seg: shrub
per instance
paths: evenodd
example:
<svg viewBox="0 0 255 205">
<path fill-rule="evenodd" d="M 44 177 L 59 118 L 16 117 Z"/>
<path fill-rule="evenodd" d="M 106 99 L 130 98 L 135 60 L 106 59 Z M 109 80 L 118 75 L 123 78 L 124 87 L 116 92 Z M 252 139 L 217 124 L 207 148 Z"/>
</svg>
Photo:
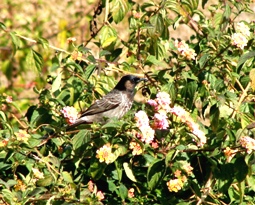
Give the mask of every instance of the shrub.
<svg viewBox="0 0 255 205">
<path fill-rule="evenodd" d="M 255 203 L 253 196 L 255 191 L 254 162 L 255 141 L 254 136 L 254 55 L 254 21 L 244 20 L 243 13 L 252 13 L 250 1 L 225 1 L 213 3 L 206 1 L 154 1 L 139 3 L 124 0 L 100 1 L 95 8 L 93 17 L 90 22 L 91 40 L 78 45 L 76 37 L 63 37 L 67 42 L 64 49 L 57 48 L 40 36 L 37 41 L 19 34 L 7 26 L 8 20 L 0 24 L 3 32 L 1 43 L 2 49 L 11 42 L 14 46 L 1 56 L 2 71 L 10 83 L 7 88 L 2 87 L 0 116 L 1 122 L 0 154 L 1 200 L 3 204 L 187 204 L 206 204 Z M 94 123 L 80 126 L 78 130 L 66 131 L 67 122 L 63 113 L 83 110 L 112 89 L 120 76 L 130 73 L 147 77 L 149 81 L 137 88 L 141 91 L 131 110 L 120 120 L 113 119 L 105 124 Z M 21 68 L 17 75 L 39 74 L 30 87 L 15 88 L 13 66 Z M 18 95 L 34 85 L 35 99 L 24 100 Z M 186 29 L 179 30 L 178 37 L 172 37 L 172 31 L 181 27 Z M 56 132 L 55 136 L 42 140 L 43 136 Z M 97 20 L 103 17 L 103 25 L 97 26 Z M 55 55 L 48 53 L 56 49 Z M 27 67 L 34 68 L 32 72 Z"/>
</svg>

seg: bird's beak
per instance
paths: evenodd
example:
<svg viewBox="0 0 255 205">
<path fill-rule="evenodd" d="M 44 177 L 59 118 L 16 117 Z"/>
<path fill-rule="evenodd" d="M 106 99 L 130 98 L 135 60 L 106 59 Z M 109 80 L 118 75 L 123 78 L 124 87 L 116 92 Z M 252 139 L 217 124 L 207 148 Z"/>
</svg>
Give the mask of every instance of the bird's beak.
<svg viewBox="0 0 255 205">
<path fill-rule="evenodd" d="M 145 82 L 149 81 L 148 80 L 147 78 L 140 78 L 138 82 L 144 81 Z"/>
</svg>

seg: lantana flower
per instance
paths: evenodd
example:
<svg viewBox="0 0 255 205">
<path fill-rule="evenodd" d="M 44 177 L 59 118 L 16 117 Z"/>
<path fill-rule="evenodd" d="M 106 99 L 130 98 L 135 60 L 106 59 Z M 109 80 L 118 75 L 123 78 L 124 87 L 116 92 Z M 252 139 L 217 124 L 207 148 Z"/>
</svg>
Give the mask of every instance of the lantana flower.
<svg viewBox="0 0 255 205">
<path fill-rule="evenodd" d="M 194 49 L 189 48 L 188 44 L 184 43 L 186 42 L 182 40 L 182 41 L 175 40 L 174 44 L 180 54 L 185 57 L 189 60 L 195 60 L 195 58 L 197 54 L 196 54 Z"/>
<path fill-rule="evenodd" d="M 140 127 L 149 125 L 149 119 L 145 111 L 139 110 L 141 111 L 139 111 L 135 114 L 135 118 L 137 127 L 141 128 Z"/>
<path fill-rule="evenodd" d="M 67 123 L 70 125 L 74 123 L 78 118 L 78 114 L 77 110 L 74 107 L 68 106 L 64 107 L 63 108 L 60 112 L 63 114 L 66 119 Z"/>
<path fill-rule="evenodd" d="M 238 22 L 240 23 L 237 23 L 236 28 L 236 33 L 233 33 L 231 37 L 231 41 L 232 45 L 236 45 L 235 46 L 241 49 L 244 49 L 245 45 L 246 47 L 248 42 L 248 38 L 250 35 L 250 31 L 249 27 L 242 22 Z"/>
<path fill-rule="evenodd" d="M 134 141 L 132 141 L 129 146 L 129 147 L 132 151 L 132 155 L 138 155 L 142 154 L 143 151 L 139 143 L 138 143 Z"/>
<path fill-rule="evenodd" d="M 98 201 L 101 201 L 105 198 L 104 195 L 102 191 L 98 191 L 96 194 L 96 196 L 98 199 Z"/>
<path fill-rule="evenodd" d="M 141 142 L 142 141 L 149 144 L 150 143 L 154 140 L 155 130 L 153 130 L 149 125 L 147 126 L 143 126 L 139 128 L 141 132 L 142 133 L 140 137 L 141 138 Z"/>
<path fill-rule="evenodd" d="M 170 126 L 169 125 L 166 114 L 162 113 L 155 113 L 154 116 L 153 128 L 156 129 L 166 129 Z"/>
<path fill-rule="evenodd" d="M 92 193 L 94 190 L 94 183 L 90 180 L 88 183 L 88 190 Z"/>
<path fill-rule="evenodd" d="M 137 135 L 142 139 L 140 140 L 146 143 L 150 143 L 152 142 L 154 138 L 155 130 L 152 129 L 149 124 L 149 119 L 147 115 L 144 111 L 140 110 L 135 115 L 136 124 L 139 129 L 140 129 L 141 132 L 142 133 Z"/>
<path fill-rule="evenodd" d="M 130 188 L 128 191 L 128 198 L 132 198 L 136 195 L 134 195 L 134 190 L 135 192 L 134 188 Z"/>
<path fill-rule="evenodd" d="M 167 182 L 167 186 L 169 191 L 172 192 L 177 192 L 182 189 L 183 185 L 184 185 L 183 181 L 179 178 L 175 179 L 172 179 Z"/>
<path fill-rule="evenodd" d="M 19 130 L 19 131 L 15 133 L 16 139 L 19 141 L 27 143 L 28 139 L 30 138 L 30 135 L 26 132 L 28 131 L 23 130 Z"/>
<path fill-rule="evenodd" d="M 4 139 L 0 141 L 0 147 L 6 147 L 8 145 L 9 139 Z"/>
<path fill-rule="evenodd" d="M 245 46 L 247 46 L 248 41 L 246 37 L 241 33 L 235 33 L 233 34 L 232 34 L 231 38 L 232 44 L 241 49 L 244 49 Z"/>
<path fill-rule="evenodd" d="M 44 178 L 44 174 L 40 171 L 38 171 L 40 170 L 36 168 L 32 168 L 32 171 L 34 175 L 37 179 L 41 179 Z"/>
<path fill-rule="evenodd" d="M 253 138 L 246 136 L 242 136 L 239 141 L 241 145 L 241 146 L 245 148 L 248 154 L 249 154 L 253 151 L 255 151 L 255 140 Z"/>
<path fill-rule="evenodd" d="M 243 34 L 244 35 L 248 37 L 250 36 L 250 29 L 247 25 L 242 22 L 238 22 L 236 26 L 236 31 Z"/>
<path fill-rule="evenodd" d="M 13 100 L 12 96 L 7 96 L 6 99 L 7 104 L 8 103 L 12 103 L 13 101 Z"/>
<path fill-rule="evenodd" d="M 175 107 L 171 108 L 170 112 L 178 117 L 182 122 L 186 123 L 191 131 L 199 140 L 200 141 L 196 144 L 199 146 L 203 146 L 206 142 L 206 137 L 204 132 L 200 129 L 199 125 L 195 122 L 194 121 L 191 117 L 189 113 L 183 108 L 179 106 L 173 106 Z"/>
<path fill-rule="evenodd" d="M 160 112 L 163 113 L 161 112 L 168 113 L 170 110 L 170 106 L 171 100 L 169 94 L 165 92 L 159 92 L 158 94 L 157 92 L 156 99 L 153 100 L 153 99 L 148 100 L 147 103 L 153 107 L 156 112 Z"/>
<path fill-rule="evenodd" d="M 113 162 L 115 158 L 114 154 L 112 153 L 112 149 L 110 144 L 108 143 L 106 144 L 95 152 L 97 153 L 96 158 L 100 159 L 99 160 L 99 162 L 106 162 L 104 163 L 109 164 Z"/>
</svg>

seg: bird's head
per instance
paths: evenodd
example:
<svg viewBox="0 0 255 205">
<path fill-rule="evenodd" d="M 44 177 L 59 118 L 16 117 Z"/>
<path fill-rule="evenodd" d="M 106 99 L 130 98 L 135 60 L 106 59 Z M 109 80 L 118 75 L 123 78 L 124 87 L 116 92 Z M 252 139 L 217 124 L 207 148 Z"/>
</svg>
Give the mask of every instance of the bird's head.
<svg viewBox="0 0 255 205">
<path fill-rule="evenodd" d="M 147 81 L 147 79 L 146 78 L 142 78 L 132 75 L 126 75 L 121 78 L 121 79 L 115 87 L 115 89 L 128 91 L 133 92 L 135 87 L 139 82 L 143 81 Z"/>
</svg>

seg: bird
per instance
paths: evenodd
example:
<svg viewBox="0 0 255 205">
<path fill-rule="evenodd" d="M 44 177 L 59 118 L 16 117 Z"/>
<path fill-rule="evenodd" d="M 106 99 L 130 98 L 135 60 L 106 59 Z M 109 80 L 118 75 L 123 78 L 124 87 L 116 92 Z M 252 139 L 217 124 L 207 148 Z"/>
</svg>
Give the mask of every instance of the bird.
<svg viewBox="0 0 255 205">
<path fill-rule="evenodd" d="M 149 81 L 145 78 L 143 78 L 133 75 L 124 75 L 112 90 L 107 94 L 100 99 L 94 102 L 89 108 L 82 112 L 79 118 L 72 124 L 67 127 L 67 131 L 82 124 L 88 124 L 96 122 L 104 124 L 113 118 L 117 118 L 118 119 L 122 118 L 125 113 L 131 109 L 134 100 L 135 90 L 136 85 L 143 80 L 144 82 Z"/>
</svg>

